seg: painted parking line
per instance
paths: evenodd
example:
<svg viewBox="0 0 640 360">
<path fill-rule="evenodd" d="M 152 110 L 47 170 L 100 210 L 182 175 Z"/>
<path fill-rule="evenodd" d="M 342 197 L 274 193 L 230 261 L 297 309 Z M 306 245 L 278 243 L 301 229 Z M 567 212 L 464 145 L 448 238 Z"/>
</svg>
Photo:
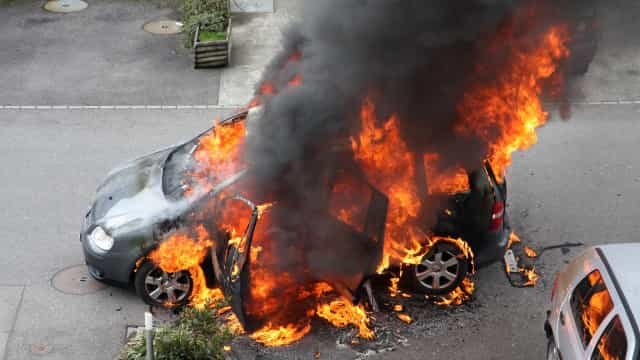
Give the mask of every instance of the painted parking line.
<svg viewBox="0 0 640 360">
<path fill-rule="evenodd" d="M 245 105 L 0 105 L 0 110 L 35 110 L 39 111 L 46 110 L 205 110 L 214 109 L 212 110 L 225 109 L 241 108 Z"/>
<path fill-rule="evenodd" d="M 245 107 L 245 105 L 236 105 L 232 104 L 222 105 L 154 105 L 151 104 L 147 105 L 0 105 L 0 110 L 35 110 L 39 111 L 46 110 L 199 110 L 237 109 Z M 569 101 L 570 104 L 577 105 L 633 105 L 640 104 L 640 99 L 614 99 L 612 100 L 599 100 L 595 101 L 583 100 L 575 100 Z M 553 104 L 556 102 L 549 102 L 546 104 Z"/>
</svg>

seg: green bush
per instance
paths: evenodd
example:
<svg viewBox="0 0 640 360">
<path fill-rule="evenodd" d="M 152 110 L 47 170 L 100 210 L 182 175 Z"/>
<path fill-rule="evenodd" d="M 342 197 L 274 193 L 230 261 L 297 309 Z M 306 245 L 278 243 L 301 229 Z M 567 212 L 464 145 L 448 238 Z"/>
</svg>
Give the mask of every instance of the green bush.
<svg viewBox="0 0 640 360">
<path fill-rule="evenodd" d="M 229 24 L 230 14 L 230 7 L 229 0 L 184 0 L 182 9 L 184 20 L 184 29 L 188 36 L 187 41 L 190 44 L 199 25 L 201 33 L 209 33 L 209 36 L 215 38 L 220 36 L 214 35 L 225 33 Z"/>
<path fill-rule="evenodd" d="M 231 341 L 233 336 L 225 327 L 221 326 L 214 314 L 215 310 L 207 309 L 200 310 L 192 308 L 186 308 L 179 319 L 175 323 L 160 327 L 155 330 L 154 345 L 154 360 L 177 360 L 224 359 L 224 354 L 223 346 Z M 135 338 L 126 345 L 119 359 L 124 360 L 144 360 L 146 353 L 146 343 L 144 334 L 138 333 Z"/>
</svg>

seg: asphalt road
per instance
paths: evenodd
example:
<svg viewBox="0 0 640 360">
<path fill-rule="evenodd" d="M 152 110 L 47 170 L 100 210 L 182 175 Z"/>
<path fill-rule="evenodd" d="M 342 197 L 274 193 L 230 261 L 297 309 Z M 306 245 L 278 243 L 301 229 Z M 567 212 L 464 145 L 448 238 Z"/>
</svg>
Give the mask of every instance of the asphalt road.
<svg viewBox="0 0 640 360">
<path fill-rule="evenodd" d="M 217 104 L 220 72 L 214 69 L 194 71 L 190 51 L 183 46 L 183 35 L 155 35 L 144 32 L 142 28 L 145 22 L 161 19 L 178 19 L 178 13 L 162 5 L 173 0 L 122 1 L 91 1 L 89 7 L 81 12 L 65 14 L 51 13 L 42 10 L 43 2 L 36 0 L 12 1 L 10 6 L 0 6 L 0 85 L 0 97 L 2 105 L 164 105 Z"/>
<path fill-rule="evenodd" d="M 51 278 L 59 271 L 84 262 L 77 236 L 81 218 L 98 184 L 110 168 L 126 160 L 184 140 L 209 126 L 214 117 L 233 110 L 224 108 L 205 110 L 9 110 L 0 108 L 0 201 L 0 358 L 8 359 L 112 359 L 119 350 L 127 324 L 141 324 L 145 306 L 129 291 L 107 287 L 85 295 L 66 295 L 52 288 Z M 553 120 L 539 131 L 539 143 L 530 150 L 516 154 L 509 174 L 509 211 L 514 229 L 534 248 L 575 241 L 591 244 L 636 241 L 638 232 L 637 209 L 640 204 L 640 158 L 637 154 L 640 104 L 623 104 L 640 99 L 640 50 L 631 30 L 607 33 L 589 74 L 571 91 L 574 101 L 596 103 L 574 106 L 570 121 Z M 85 50 L 79 55 L 100 61 L 81 61 L 68 55 L 76 48 L 73 41 L 55 38 L 48 43 L 35 37 L 64 35 L 67 31 L 110 21 L 138 31 L 138 25 L 148 16 L 171 15 L 164 10 L 135 3 L 132 14 L 116 9 L 123 2 L 102 2 L 91 4 L 102 11 L 82 15 L 93 17 L 91 21 L 68 15 L 56 20 L 41 20 L 50 16 L 30 9 L 37 2 L 27 2 L 0 14 L 0 105 L 114 105 L 207 104 L 217 97 L 218 72 L 209 72 L 210 78 L 188 70 L 188 57 L 171 54 L 177 39 L 150 39 L 141 34 L 130 41 L 136 51 L 127 53 L 126 46 L 102 63 L 99 46 Z M 516 289 L 509 286 L 499 264 L 480 270 L 475 300 L 459 308 L 443 309 L 428 305 L 409 308 L 416 322 L 409 326 L 397 323 L 398 335 L 407 338 L 407 344 L 371 358 L 400 359 L 446 358 L 485 359 L 538 359 L 544 356 L 546 342 L 542 327 L 553 274 L 580 250 L 574 248 L 566 255 L 557 250 L 544 253 L 537 266 L 543 277 L 535 288 Z M 321 326 L 295 346 L 265 351 L 241 339 L 235 348 L 246 358 L 310 358 L 318 351 L 322 359 L 340 359 L 358 356 L 353 350 L 335 345 L 339 332 Z M 87 34 L 95 38 L 108 37 L 101 44 L 112 46 L 126 33 L 114 34 L 104 29 Z M 161 52 L 152 56 L 167 60 L 149 64 L 136 59 L 147 45 Z M 623 7 L 607 17 L 609 22 L 627 24 L 632 12 Z M 28 48 L 29 41 L 16 42 L 20 36 L 34 36 L 34 48 Z M 110 17 L 104 13 L 121 13 L 126 20 Z M 23 28 L 34 29 L 32 35 L 22 35 Z M 128 72 L 121 66 L 130 62 L 134 70 Z M 78 73 L 83 66 L 89 66 L 89 72 Z"/>
<path fill-rule="evenodd" d="M 582 242 L 588 245 L 624 242 L 637 242 L 640 225 L 637 220 L 637 210 L 640 203 L 640 160 L 635 150 L 640 129 L 638 105 L 592 105 L 575 108 L 573 117 L 569 122 L 553 121 L 539 131 L 540 143 L 527 152 L 518 153 L 508 174 L 510 198 L 508 210 L 514 228 L 528 244 L 537 249 L 567 242 Z M 540 359 L 545 357 L 546 343 L 543 326 L 554 273 L 581 250 L 576 247 L 564 256 L 560 250 L 551 250 L 542 254 L 537 266 L 542 278 L 535 288 L 519 289 L 509 287 L 500 264 L 481 270 L 471 316 L 464 318 L 442 316 L 450 325 L 437 338 L 416 338 L 410 347 L 400 349 L 387 358 L 394 359 L 423 359 L 425 354 L 433 354 L 434 358 L 497 359 Z"/>
<path fill-rule="evenodd" d="M 81 215 L 90 202 L 95 187 L 110 168 L 125 160 L 186 139 L 208 126 L 219 111 L 140 111 L 136 110 L 6 111 L 0 113 L 2 163 L 0 197 L 4 202 L 0 231 L 3 247 L 0 257 L 0 301 L 4 305 L 0 319 L 6 318 L 8 329 L 0 329 L 9 337 L 7 359 L 35 358 L 32 346 L 46 345 L 44 357 L 50 359 L 112 358 L 118 349 L 127 324 L 140 324 L 145 308 L 132 292 L 110 288 L 83 296 L 61 294 L 49 282 L 57 271 L 84 262 L 77 236 Z M 636 153 L 640 105 L 588 105 L 575 108 L 571 121 L 552 121 L 540 131 L 540 143 L 530 150 L 516 155 L 508 176 L 510 189 L 509 210 L 514 227 L 534 249 L 572 240 L 590 244 L 635 241 L 640 227 L 634 214 L 639 205 L 640 161 Z M 509 286 L 499 265 L 480 270 L 475 300 L 461 309 L 445 310 L 426 309 L 432 317 L 420 318 L 421 308 L 414 308 L 418 323 L 407 327 L 408 346 L 384 354 L 385 358 L 418 359 L 429 353 L 446 358 L 495 359 L 530 359 L 543 357 L 545 341 L 542 325 L 553 273 L 577 252 L 573 250 L 564 256 L 559 250 L 545 253 L 538 264 L 542 279 L 534 289 L 516 289 Z M 309 354 L 316 351 L 339 358 L 355 355 L 350 350 L 336 350 L 333 340 L 320 332 L 309 336 L 293 347 L 270 353 L 273 357 Z"/>
<path fill-rule="evenodd" d="M 0 333 L 8 339 L 6 359 L 28 359 L 36 356 L 51 359 L 112 359 L 119 350 L 127 324 L 142 324 L 145 307 L 130 291 L 109 288 L 85 295 L 66 295 L 54 289 L 50 281 L 56 272 L 84 262 L 78 237 L 80 221 L 91 201 L 96 187 L 109 169 L 121 162 L 185 140 L 211 126 L 215 117 L 226 111 L 166 111 L 118 111 L 96 110 L 52 111 L 0 111 L 0 147 L 1 159 L 0 176 L 3 180 L 0 194 L 3 204 L 0 225 Z M 38 355 L 37 350 L 44 347 L 45 354 Z"/>
</svg>

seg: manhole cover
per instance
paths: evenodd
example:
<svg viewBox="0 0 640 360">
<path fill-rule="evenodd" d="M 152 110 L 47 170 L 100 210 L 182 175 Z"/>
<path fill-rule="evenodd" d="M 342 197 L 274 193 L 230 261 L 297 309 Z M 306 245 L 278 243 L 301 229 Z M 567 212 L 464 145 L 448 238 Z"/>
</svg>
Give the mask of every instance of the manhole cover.
<svg viewBox="0 0 640 360">
<path fill-rule="evenodd" d="M 87 8 L 88 4 L 81 0 L 56 0 L 54 1 L 49 1 L 44 5 L 44 9 L 51 12 L 64 13 L 74 12 L 81 11 Z"/>
<path fill-rule="evenodd" d="M 92 278 L 88 272 L 86 265 L 77 265 L 62 270 L 55 274 L 52 279 L 52 286 L 57 290 L 65 294 L 82 295 L 92 293 L 107 287 L 106 284 L 99 282 Z"/>
<path fill-rule="evenodd" d="M 143 27 L 144 30 L 150 33 L 157 34 L 161 34 L 168 35 L 181 33 L 183 29 L 183 25 L 181 22 L 170 20 L 160 20 L 156 21 L 147 22 Z"/>
</svg>

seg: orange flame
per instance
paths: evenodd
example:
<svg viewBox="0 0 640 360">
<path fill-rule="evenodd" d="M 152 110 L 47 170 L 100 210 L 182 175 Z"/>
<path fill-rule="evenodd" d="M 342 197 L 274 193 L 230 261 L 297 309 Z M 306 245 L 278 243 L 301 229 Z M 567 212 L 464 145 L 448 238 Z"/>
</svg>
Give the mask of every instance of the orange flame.
<svg viewBox="0 0 640 360">
<path fill-rule="evenodd" d="M 510 234 L 509 240 L 508 241 L 507 248 L 511 248 L 514 243 L 521 243 L 521 239 L 520 238 L 516 233 L 512 231 Z"/>
<path fill-rule="evenodd" d="M 221 125 L 217 125 L 208 133 L 200 138 L 197 149 L 194 153 L 194 158 L 197 162 L 199 167 L 192 175 L 197 179 L 204 192 L 207 191 L 230 176 L 238 172 L 244 168 L 244 164 L 241 158 L 246 133 L 244 121 Z"/>
<path fill-rule="evenodd" d="M 374 103 L 369 99 L 364 99 L 361 110 L 361 131 L 358 137 L 351 137 L 352 148 L 355 158 L 363 169 L 369 181 L 389 198 L 383 257 L 379 272 L 393 263 L 400 263 L 410 252 L 419 250 L 426 235 L 417 227 L 412 225 L 419 215 L 421 210 L 421 202 L 415 185 L 415 156 L 410 151 L 400 135 L 399 120 L 394 114 L 379 126 L 375 113 L 376 109 Z"/>
<path fill-rule="evenodd" d="M 462 284 L 455 289 L 449 293 L 444 295 L 439 296 L 434 302 L 438 305 L 444 306 L 455 305 L 460 305 L 465 302 L 469 300 L 475 289 L 475 283 L 468 277 L 463 279 Z"/>
<path fill-rule="evenodd" d="M 277 94 L 280 89 L 276 89 L 273 83 L 269 81 L 265 81 L 259 85 L 256 96 L 250 101 L 247 107 L 250 109 L 259 106 L 262 102 L 262 96 L 271 96 Z M 298 50 L 296 50 L 287 58 L 282 67 L 283 71 L 290 63 L 294 63 L 300 61 L 302 57 L 302 53 Z M 288 81 L 287 86 L 290 87 L 296 87 L 302 84 L 302 75 L 296 74 Z"/>
<path fill-rule="evenodd" d="M 606 288 L 602 288 L 602 289 L 594 293 L 583 306 L 583 310 L 581 318 L 584 327 L 590 339 L 594 335 L 598 327 L 613 307 L 613 302 Z M 600 286 L 604 286 L 604 282 L 599 271 L 597 270 L 588 275 L 588 280 L 591 287 Z"/>
<path fill-rule="evenodd" d="M 317 315 L 331 323 L 333 325 L 340 328 L 352 325 L 359 329 L 358 336 L 365 339 L 373 339 L 375 336 L 374 332 L 368 327 L 369 320 L 367 314 L 362 305 L 354 305 L 348 299 L 340 298 L 327 303 L 318 305 L 317 310 Z"/>
<path fill-rule="evenodd" d="M 251 334 L 250 337 L 263 344 L 269 346 L 282 346 L 291 344 L 299 340 L 303 337 L 310 331 L 311 327 L 310 323 L 306 323 L 302 326 L 297 326 L 294 324 L 288 324 L 284 326 L 275 326 L 270 323 Z"/>
<path fill-rule="evenodd" d="M 424 154 L 424 164 L 427 182 L 427 190 L 429 194 L 435 194 L 439 193 L 452 194 L 467 191 L 469 190 L 469 181 L 467 172 L 463 168 L 441 169 L 438 163 L 440 155 L 435 153 Z"/>
<path fill-rule="evenodd" d="M 297 74 L 289 80 L 288 85 L 290 87 L 296 87 L 301 85 L 303 79 L 301 75 Z"/>
<path fill-rule="evenodd" d="M 524 249 L 525 254 L 530 258 L 534 258 L 538 257 L 538 253 L 533 249 L 527 245 L 525 245 L 523 249 Z"/>
<path fill-rule="evenodd" d="M 540 277 L 541 276 L 535 272 L 535 267 L 530 268 L 520 267 L 519 266 L 518 271 L 527 280 L 520 286 L 528 287 L 535 286 Z M 507 249 L 511 248 L 513 244 L 522 242 L 519 236 L 512 230 L 507 245 Z M 539 255 L 533 249 L 524 244 L 523 249 L 525 253 L 528 257 L 533 258 L 537 257 Z M 505 268 L 507 273 L 511 273 L 509 267 L 505 263 Z"/>
<path fill-rule="evenodd" d="M 398 319 L 399 319 L 404 322 L 408 324 L 410 324 L 414 321 L 413 320 L 410 315 L 403 313 L 397 313 L 396 315 Z"/>
<path fill-rule="evenodd" d="M 400 279 L 399 277 L 395 277 L 390 279 L 391 285 L 390 283 L 389 289 L 389 293 L 391 297 L 397 297 L 400 292 L 398 286 Z"/>
<path fill-rule="evenodd" d="M 206 279 L 203 271 L 200 265 L 206 256 L 212 244 L 212 242 L 203 226 L 196 227 L 197 238 L 193 239 L 187 235 L 182 233 L 174 233 L 149 254 L 148 258 L 163 270 L 167 272 L 172 273 L 187 270 L 190 274 L 193 285 L 193 289 L 190 298 L 190 304 L 195 307 L 202 308 L 209 304 L 211 305 L 224 298 L 222 292 L 218 288 L 210 289 L 206 286 Z M 167 304 L 169 307 L 173 304 Z"/>
<path fill-rule="evenodd" d="M 502 176 L 505 170 L 511 163 L 511 156 L 514 151 L 527 149 L 537 142 L 536 129 L 547 121 L 548 114 L 543 111 L 540 98 L 543 82 L 554 74 L 561 61 L 569 56 L 569 51 L 566 45 L 568 38 L 567 26 L 553 26 L 544 34 L 535 48 L 528 47 L 526 41 L 516 38 L 517 34 L 513 31 L 504 31 L 488 49 L 487 64 L 481 63 L 477 65 L 478 78 L 482 78 L 486 69 L 491 67 L 488 63 L 496 60 L 491 51 L 495 48 L 504 49 L 497 43 L 506 43 L 510 45 L 510 61 L 491 79 L 489 84 L 484 80 L 465 93 L 463 101 L 457 108 L 461 118 L 455 128 L 457 133 L 467 136 L 477 136 L 489 142 L 488 157 L 498 177 Z"/>
</svg>

